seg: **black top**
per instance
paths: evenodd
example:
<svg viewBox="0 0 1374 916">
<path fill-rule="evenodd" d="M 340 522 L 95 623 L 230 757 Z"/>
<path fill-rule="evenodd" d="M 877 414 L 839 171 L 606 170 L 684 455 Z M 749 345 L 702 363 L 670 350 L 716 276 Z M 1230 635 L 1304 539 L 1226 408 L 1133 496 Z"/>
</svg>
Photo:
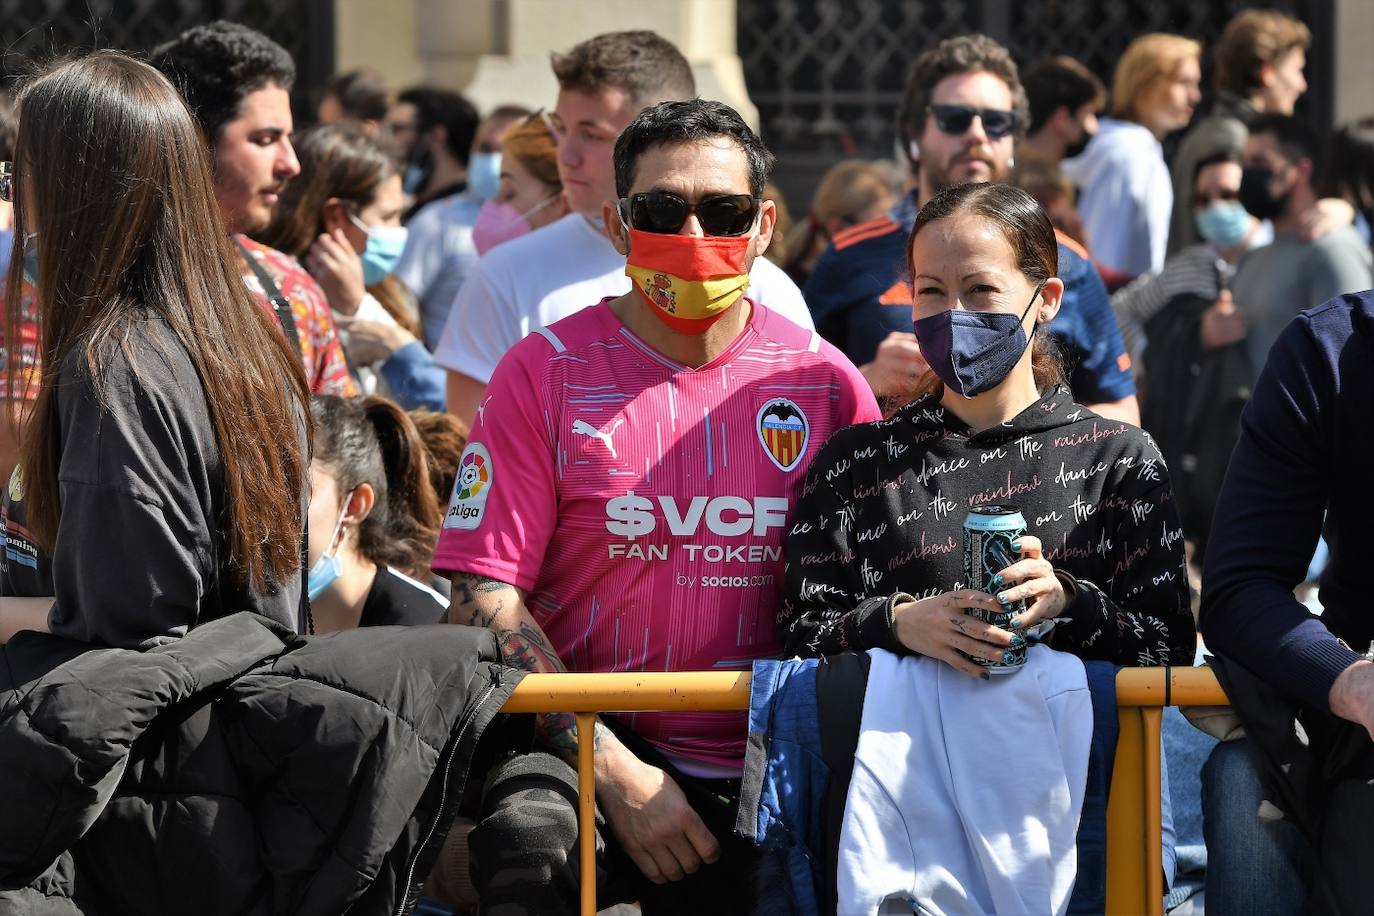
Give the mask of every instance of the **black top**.
<svg viewBox="0 0 1374 916">
<path fill-rule="evenodd" d="M 82 352 L 75 350 L 61 363 L 54 402 L 61 512 L 55 547 L 49 559 L 31 542 L 25 525 L 22 475 L 12 476 L 0 520 L 6 545 L 0 568 L 0 594 L 56 598 L 48 623 L 53 634 L 123 648 L 147 647 L 185 634 L 192 625 L 247 609 L 296 629 L 301 583 L 298 577 L 264 594 L 238 584 L 228 564 L 222 459 L 203 387 L 181 341 L 163 320 L 149 314 L 132 320 L 125 344 L 116 349 L 103 385 L 104 407 L 100 404 Z"/>
<path fill-rule="evenodd" d="M 1374 508 L 1374 291 L 1348 294 L 1301 313 L 1278 338 L 1242 416 L 1241 431 L 1220 496 L 1205 566 L 1201 619 L 1208 648 L 1232 658 L 1274 686 L 1321 709 L 1328 709 L 1328 693 L 1337 676 L 1364 653 L 1374 638 L 1374 615 L 1369 598 L 1370 526 Z M 1316 618 L 1294 597 L 1293 588 L 1303 581 L 1323 524 L 1330 555 L 1318 593 L 1325 613 Z"/>
<path fill-rule="evenodd" d="M 449 602 L 436 591 L 384 565 L 378 565 L 375 577 L 364 604 L 359 623 L 359 627 L 400 625 L 404 626 L 443 623 L 447 618 Z"/>
<path fill-rule="evenodd" d="M 1051 635 L 1050 645 L 1082 656 L 1129 665 L 1191 664 L 1196 649 L 1195 629 L 1189 606 L 1182 533 L 1164 464 L 1148 435 L 1134 426 L 1105 419 L 1078 405 L 1062 387 L 1053 389 L 1011 421 L 974 432 L 942 407 L 935 395 L 918 400 L 888 419 L 835 432 L 814 460 L 802 490 L 788 541 L 784 602 L 780 618 L 786 653 L 816 655 L 878 647 L 905 654 L 893 631 L 889 601 L 896 592 L 925 598 L 963 587 L 962 526 L 969 507 L 993 504 L 1017 506 L 1055 569 L 1074 578 L 1074 596 Z"/>
</svg>

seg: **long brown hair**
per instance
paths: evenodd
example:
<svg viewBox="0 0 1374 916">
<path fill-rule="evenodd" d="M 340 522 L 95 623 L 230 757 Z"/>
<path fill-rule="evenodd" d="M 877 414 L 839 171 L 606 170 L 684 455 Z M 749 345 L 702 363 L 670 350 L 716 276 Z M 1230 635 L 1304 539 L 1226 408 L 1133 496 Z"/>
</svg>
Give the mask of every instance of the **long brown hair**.
<svg viewBox="0 0 1374 916">
<path fill-rule="evenodd" d="M 43 371 L 34 403 L 26 413 L 22 447 L 28 523 L 38 543 L 51 550 L 61 513 L 58 479 L 59 454 L 55 400 L 61 367 L 72 353 L 81 355 L 103 409 L 108 369 L 121 350 L 130 354 L 129 340 L 141 313 L 160 316 L 180 340 L 199 375 L 223 462 L 225 540 L 234 577 L 258 590 L 286 581 L 299 570 L 307 466 L 301 443 L 301 422 L 308 422 L 308 393 L 299 362 L 284 337 L 249 292 L 215 198 L 208 148 L 181 96 L 158 71 L 119 52 L 103 51 L 51 66 L 22 90 L 15 167 L 15 264 L 22 264 L 24 236 L 37 232 L 38 253 L 36 297 Z M 18 365 L 22 270 L 9 271 L 6 294 L 6 337 L 10 365 Z M 10 376 L 8 397 L 21 401 L 28 383 Z"/>
<path fill-rule="evenodd" d="M 372 202 L 381 183 L 399 171 L 396 160 L 382 144 L 353 126 L 344 124 L 314 126 L 292 137 L 301 172 L 282 191 L 270 226 L 253 236 L 259 241 L 297 258 L 303 258 L 324 228 L 324 209 L 328 200 L 335 197 L 354 214 Z M 389 275 L 367 289 L 400 325 L 417 336 L 421 334 L 418 319 L 407 290 L 398 278 Z"/>
<path fill-rule="evenodd" d="M 316 396 L 311 404 L 315 433 L 315 458 L 333 478 L 342 497 L 364 482 L 371 486 L 375 494 L 374 508 L 359 526 L 358 552 L 373 563 L 384 564 L 415 578 L 427 577 L 444 511 L 433 487 L 427 445 L 410 416 L 391 400 L 376 395 L 363 399 L 345 399 L 333 396 Z"/>
<path fill-rule="evenodd" d="M 915 268 L 912 260 L 915 239 L 921 230 L 932 223 L 966 213 L 980 217 L 998 228 L 1012 248 L 1018 268 L 1027 280 L 1038 285 L 1055 276 L 1058 268 L 1058 245 L 1053 228 L 1044 210 L 1033 197 L 1021 189 L 1001 183 L 967 183 L 948 188 L 937 195 L 920 210 L 907 242 L 907 276 L 915 276 Z M 1041 330 L 1034 335 L 1032 346 L 1032 369 L 1037 389 L 1042 393 L 1064 381 L 1063 370 L 1055 343 Z M 943 384 L 932 370 L 927 370 L 918 381 L 915 399 L 941 391 Z"/>
</svg>

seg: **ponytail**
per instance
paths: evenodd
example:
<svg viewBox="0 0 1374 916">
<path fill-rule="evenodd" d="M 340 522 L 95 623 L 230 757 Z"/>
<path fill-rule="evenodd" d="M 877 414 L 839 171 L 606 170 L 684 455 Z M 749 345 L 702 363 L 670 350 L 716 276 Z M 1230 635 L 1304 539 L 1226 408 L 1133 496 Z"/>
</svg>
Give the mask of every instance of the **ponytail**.
<svg viewBox="0 0 1374 916">
<path fill-rule="evenodd" d="M 371 486 L 376 496 L 373 509 L 359 526 L 357 550 L 369 561 L 389 566 L 413 578 L 427 578 L 441 520 L 441 508 L 432 484 L 426 445 L 408 414 L 390 400 L 377 395 L 359 400 L 317 395 L 312 402 L 312 414 L 316 425 L 314 458 L 327 466 L 343 494 L 365 482 Z"/>
</svg>

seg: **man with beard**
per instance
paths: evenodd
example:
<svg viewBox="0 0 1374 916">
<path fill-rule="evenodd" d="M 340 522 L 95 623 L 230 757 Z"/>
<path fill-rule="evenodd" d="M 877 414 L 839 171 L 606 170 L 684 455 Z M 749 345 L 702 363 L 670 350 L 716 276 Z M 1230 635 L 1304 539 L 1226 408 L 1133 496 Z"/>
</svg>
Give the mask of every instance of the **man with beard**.
<svg viewBox="0 0 1374 916">
<path fill-rule="evenodd" d="M 151 62 L 179 89 L 208 141 L 214 167 L 215 193 L 225 223 L 244 261 L 244 280 L 266 308 L 273 313 L 299 355 L 312 393 L 345 396 L 356 394 L 326 298 L 316 281 L 291 257 L 248 238 L 268 226 L 284 184 L 301 171 L 290 139 L 293 123 L 289 94 L 295 77 L 294 63 L 285 49 L 257 31 L 235 23 L 220 21 L 189 29 L 153 51 Z"/>
<path fill-rule="evenodd" d="M 918 187 L 885 218 L 857 226 L 837 236 L 812 273 L 804 293 L 820 330 L 856 363 L 878 395 L 901 400 L 910 395 L 926 366 L 911 331 L 912 293 L 901 269 L 907 235 L 921 206 L 946 187 L 966 182 L 1007 181 L 1016 139 L 1024 136 L 1029 110 L 1014 61 L 1003 46 L 981 34 L 949 38 L 919 57 L 909 77 L 898 121 L 899 133 L 911 159 L 920 163 Z M 1048 329 L 1059 343 L 1075 398 L 1104 416 L 1138 424 L 1139 414 L 1130 367 L 1101 279 L 1083 251 L 1060 235 L 1059 275 L 1066 285 L 1061 310 Z"/>
<path fill-rule="evenodd" d="M 1301 230 L 1304 221 L 1313 218 L 1319 202 L 1312 183 L 1319 170 L 1320 140 L 1311 127 L 1291 115 L 1264 115 L 1252 122 L 1244 149 L 1240 201 L 1255 218 L 1273 221 L 1274 241 L 1245 255 L 1238 264 L 1231 297 L 1245 325 L 1246 345 L 1253 375 L 1257 378 L 1271 347 L 1283 329 L 1301 311 L 1345 293 L 1360 291 L 1373 285 L 1370 250 L 1352 227 L 1346 225 L 1312 241 L 1305 238 Z"/>
</svg>

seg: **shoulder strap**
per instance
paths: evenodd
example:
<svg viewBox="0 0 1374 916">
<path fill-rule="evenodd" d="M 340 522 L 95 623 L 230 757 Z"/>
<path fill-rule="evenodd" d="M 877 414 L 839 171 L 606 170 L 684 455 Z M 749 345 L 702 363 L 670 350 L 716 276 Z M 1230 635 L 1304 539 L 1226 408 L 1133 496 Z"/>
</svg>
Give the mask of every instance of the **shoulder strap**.
<svg viewBox="0 0 1374 916">
<path fill-rule="evenodd" d="M 235 243 L 239 250 L 243 260 L 256 277 L 272 305 L 278 321 L 289 342 L 299 359 L 303 354 L 290 303 L 282 293 L 271 275 L 239 240 L 235 239 Z"/>
</svg>

